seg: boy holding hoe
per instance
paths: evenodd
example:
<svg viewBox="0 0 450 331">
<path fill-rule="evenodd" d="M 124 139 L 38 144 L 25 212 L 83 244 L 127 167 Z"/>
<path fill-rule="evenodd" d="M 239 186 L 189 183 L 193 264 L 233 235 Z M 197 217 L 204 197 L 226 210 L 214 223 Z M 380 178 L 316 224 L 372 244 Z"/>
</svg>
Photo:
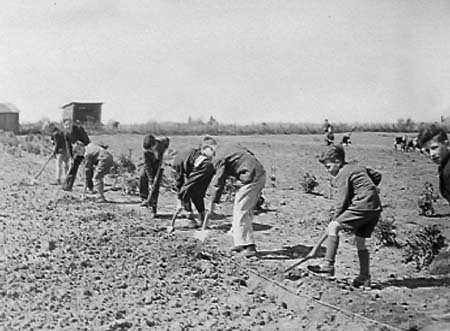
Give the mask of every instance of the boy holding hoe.
<svg viewBox="0 0 450 331">
<path fill-rule="evenodd" d="M 233 211 L 232 232 L 234 242 L 234 246 L 231 250 L 232 253 L 238 253 L 245 257 L 251 257 L 257 255 L 252 223 L 254 215 L 254 209 L 257 203 L 259 197 L 265 185 L 266 177 L 266 173 L 263 166 L 252 152 L 240 146 L 231 145 L 216 149 L 217 154 L 214 161 L 216 173 L 212 182 L 211 204 L 208 212 L 213 213 L 215 208 L 215 204 L 220 202 L 220 198 L 224 188 L 227 177 L 231 176 L 237 179 L 243 184 L 235 194 Z"/>
<path fill-rule="evenodd" d="M 371 237 L 373 231 L 379 220 L 382 209 L 377 187 L 381 180 L 381 174 L 374 170 L 355 164 L 349 164 L 345 162 L 345 153 L 342 145 L 331 145 L 321 156 L 320 161 L 334 178 L 334 183 L 338 190 L 337 199 L 334 211 L 334 216 L 330 222 L 326 231 L 307 257 L 312 258 L 316 255 L 321 244 L 327 239 L 325 259 L 324 264 L 308 266 L 309 271 L 334 277 L 335 269 L 335 259 L 339 243 L 339 231 L 343 229 L 352 230 L 355 236 L 360 268 L 359 275 L 354 279 L 353 284 L 356 288 L 362 286 L 366 287 L 370 286 L 370 254 L 365 240 Z"/>
<path fill-rule="evenodd" d="M 85 130 L 78 121 L 73 125 L 71 119 L 66 119 L 63 121 L 63 125 L 65 132 L 69 132 L 69 149 L 70 155 L 73 161 L 70 168 L 68 172 L 64 183 L 62 189 L 66 191 L 72 191 L 73 186 L 77 175 L 78 169 L 83 161 L 84 157 L 85 149 L 91 142 Z"/>
<path fill-rule="evenodd" d="M 86 147 L 85 154 L 85 192 L 87 188 L 92 192 L 95 184 L 98 196 L 97 197 L 97 202 L 107 202 L 104 195 L 104 184 L 103 180 L 104 176 L 108 173 L 114 164 L 113 157 L 108 151 L 106 146 L 91 143 Z"/>
<path fill-rule="evenodd" d="M 214 174 L 214 167 L 212 161 L 215 152 L 215 148 L 217 144 L 214 138 L 206 136 L 199 147 L 180 152 L 175 157 L 173 166 L 176 172 L 177 204 L 176 213 L 173 218 L 171 227 L 169 228 L 169 232 L 173 231 L 174 224 L 176 217 L 183 209 L 189 213 L 194 227 L 199 225 L 195 220 L 192 214 L 192 210 L 191 201 L 199 213 L 200 226 L 205 218 L 205 207 L 204 198 L 208 187 Z"/>
<path fill-rule="evenodd" d="M 163 172 L 162 165 L 164 153 L 169 146 L 169 138 L 165 137 L 160 139 L 155 138 L 153 135 L 149 134 L 144 137 L 143 144 L 143 156 L 144 164 L 140 174 L 139 185 L 139 192 L 141 199 L 140 207 L 151 207 L 151 218 L 157 217 L 157 206 L 160 188 Z M 151 187 L 150 192 L 149 191 L 149 186 Z"/>
</svg>

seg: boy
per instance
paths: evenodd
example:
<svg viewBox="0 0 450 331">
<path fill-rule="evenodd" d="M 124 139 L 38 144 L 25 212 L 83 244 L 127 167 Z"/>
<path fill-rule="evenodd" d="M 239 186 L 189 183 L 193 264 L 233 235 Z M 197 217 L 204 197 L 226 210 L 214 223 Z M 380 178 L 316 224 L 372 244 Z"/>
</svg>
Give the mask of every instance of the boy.
<svg viewBox="0 0 450 331">
<path fill-rule="evenodd" d="M 327 238 L 325 264 L 308 266 L 309 270 L 315 273 L 326 274 L 333 277 L 335 271 L 334 264 L 339 242 L 339 230 L 348 229 L 354 231 L 360 267 L 360 273 L 353 282 L 354 287 L 363 286 L 367 288 L 370 284 L 370 266 L 369 261 L 370 257 L 365 238 L 370 238 L 373 231 L 379 220 L 382 208 L 376 186 L 381 182 L 381 174 L 371 169 L 355 164 L 349 164 L 345 162 L 345 153 L 342 145 L 332 145 L 321 156 L 320 161 L 335 179 L 334 183 L 338 190 L 337 199 L 334 211 L 334 216 L 329 224 L 326 232 L 308 255 L 310 258 L 315 256 L 322 242 Z"/>
<path fill-rule="evenodd" d="M 63 165 L 64 167 L 64 179 L 67 174 L 69 167 L 70 157 L 71 159 L 70 152 L 71 152 L 70 148 L 71 144 L 69 138 L 66 133 L 62 131 L 55 126 L 52 133 L 51 138 L 53 142 L 54 146 L 52 157 L 55 157 L 56 161 L 56 183 L 57 185 L 61 184 L 62 177 L 63 173 Z"/>
<path fill-rule="evenodd" d="M 205 217 L 205 211 L 204 196 L 214 174 L 214 168 L 212 161 L 217 143 L 213 138 L 206 136 L 199 148 L 194 148 L 176 155 L 174 162 L 174 168 L 176 172 L 177 202 L 177 211 L 183 208 L 192 215 L 192 211 L 191 200 L 199 214 L 200 224 L 202 223 Z M 192 217 L 196 227 L 198 225 Z"/>
<path fill-rule="evenodd" d="M 66 132 L 70 132 L 69 137 L 70 142 L 69 147 L 70 155 L 73 160 L 72 164 L 70 168 L 65 182 L 63 186 L 63 190 L 67 191 L 71 191 L 73 187 L 74 182 L 76 178 L 78 169 L 84 158 L 85 147 L 91 142 L 85 130 L 81 125 L 78 120 L 75 125 L 72 125 L 72 121 L 69 119 L 65 119 L 63 122 L 64 129 Z M 72 148 L 71 144 L 74 144 L 74 147 Z"/>
<path fill-rule="evenodd" d="M 104 185 L 103 178 L 110 170 L 114 163 L 112 155 L 103 147 L 94 143 L 90 143 L 86 148 L 85 155 L 85 161 L 86 159 L 85 168 L 86 179 L 85 187 L 91 191 L 93 190 L 94 184 L 97 191 L 98 196 L 97 198 L 97 202 L 107 202 L 104 195 Z"/>
<path fill-rule="evenodd" d="M 418 146 L 427 153 L 432 161 L 438 165 L 439 183 L 439 190 L 443 197 L 450 203 L 450 150 L 449 143 L 446 131 L 443 128 L 433 124 L 420 128 L 418 136 Z"/>
<path fill-rule="evenodd" d="M 234 243 L 234 247 L 230 250 L 234 253 L 239 253 L 246 257 L 256 256 L 256 248 L 252 226 L 252 222 L 254 215 L 254 210 L 259 196 L 264 187 L 266 179 L 266 173 L 264 168 L 252 152 L 240 146 L 233 146 L 231 145 L 218 151 L 215 161 L 215 167 L 216 173 L 213 180 L 212 189 L 212 199 L 209 211 L 213 213 L 215 208 L 215 204 L 220 202 L 220 198 L 224 188 L 227 177 L 231 176 L 241 181 L 243 185 L 238 190 L 235 194 L 233 212 L 232 232 Z"/>
<path fill-rule="evenodd" d="M 153 135 L 149 134 L 144 137 L 143 144 L 143 151 L 144 165 L 141 171 L 140 176 L 139 188 L 141 200 L 141 207 L 152 207 L 152 213 L 151 217 L 153 218 L 157 216 L 157 206 L 159 191 L 163 173 L 162 165 L 164 152 L 165 152 L 169 145 L 169 138 L 165 137 L 157 140 Z M 151 185 L 151 191 L 149 194 L 149 185 Z"/>
</svg>

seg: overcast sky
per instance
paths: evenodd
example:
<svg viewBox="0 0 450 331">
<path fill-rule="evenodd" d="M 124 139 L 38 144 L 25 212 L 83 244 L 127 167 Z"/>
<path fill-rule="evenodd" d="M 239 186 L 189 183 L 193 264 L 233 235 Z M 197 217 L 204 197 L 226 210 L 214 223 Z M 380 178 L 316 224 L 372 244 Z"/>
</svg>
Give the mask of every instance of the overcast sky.
<svg viewBox="0 0 450 331">
<path fill-rule="evenodd" d="M 72 101 L 103 102 L 103 122 L 116 119 L 122 123 L 142 123 L 150 120 L 173 121 L 186 121 L 188 117 L 206 120 L 212 115 L 221 123 L 282 122 L 322 122 L 325 117 L 334 122 L 388 122 L 409 117 L 416 121 L 433 121 L 450 114 L 450 1 L 368 0 L 313 1 L 309 0 L 164 0 L 2 0 L 0 15 L 0 102 L 11 102 L 21 110 L 21 122 L 35 121 L 45 117 L 54 120 L 61 120 L 61 106 Z"/>
</svg>

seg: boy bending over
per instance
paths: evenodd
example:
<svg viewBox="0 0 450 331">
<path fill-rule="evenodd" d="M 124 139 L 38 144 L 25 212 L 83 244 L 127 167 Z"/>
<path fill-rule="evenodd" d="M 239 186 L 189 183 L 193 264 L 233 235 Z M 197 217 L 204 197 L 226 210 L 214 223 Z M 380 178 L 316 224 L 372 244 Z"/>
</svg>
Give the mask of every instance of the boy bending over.
<svg viewBox="0 0 450 331">
<path fill-rule="evenodd" d="M 327 151 L 322 154 L 320 161 L 335 179 L 334 185 L 337 187 L 338 191 L 334 217 L 329 224 L 326 232 L 307 257 L 314 257 L 323 241 L 327 240 L 325 260 L 323 264 L 308 266 L 309 270 L 316 273 L 334 276 L 335 270 L 335 258 L 339 243 L 339 232 L 342 228 L 354 231 L 356 238 L 356 245 L 360 267 L 360 273 L 353 282 L 354 287 L 370 286 L 370 266 L 369 261 L 370 257 L 366 241 L 371 235 L 379 220 L 382 208 L 376 186 L 381 182 L 381 174 L 371 169 L 355 164 L 349 164 L 345 162 L 345 153 L 342 145 L 331 145 Z"/>
<path fill-rule="evenodd" d="M 243 185 L 237 191 L 234 199 L 232 233 L 234 241 L 234 247 L 230 250 L 234 253 L 238 253 L 245 257 L 251 257 L 257 255 L 252 224 L 254 213 L 254 209 L 257 203 L 259 197 L 265 185 L 266 177 L 266 173 L 263 166 L 252 152 L 243 147 L 230 145 L 221 149 L 218 148 L 214 163 L 216 172 L 212 185 L 212 199 L 209 212 L 213 213 L 215 208 L 215 204 L 220 202 L 220 198 L 224 188 L 227 177 L 231 176 L 241 181 Z"/>
<path fill-rule="evenodd" d="M 104 184 L 103 180 L 104 176 L 108 173 L 114 164 L 113 157 L 103 146 L 91 143 L 86 147 L 85 156 L 86 161 L 85 166 L 86 184 L 86 188 L 92 191 L 94 186 L 94 184 L 98 194 L 97 202 L 107 202 L 104 195 Z"/>
<path fill-rule="evenodd" d="M 181 152 L 176 155 L 174 162 L 174 168 L 176 172 L 177 202 L 177 210 L 183 209 L 191 214 L 190 219 L 197 225 L 193 216 L 191 202 L 193 203 L 199 214 L 200 226 L 205 217 L 205 207 L 204 198 L 208 187 L 214 174 L 214 167 L 212 161 L 217 143 L 212 137 L 205 137 L 200 147 Z"/>
</svg>

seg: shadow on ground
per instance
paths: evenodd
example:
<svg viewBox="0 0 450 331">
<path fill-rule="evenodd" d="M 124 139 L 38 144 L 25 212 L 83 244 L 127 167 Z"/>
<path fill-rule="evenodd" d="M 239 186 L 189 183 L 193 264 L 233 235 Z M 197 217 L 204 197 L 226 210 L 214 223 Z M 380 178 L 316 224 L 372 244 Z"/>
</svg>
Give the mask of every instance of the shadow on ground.
<svg viewBox="0 0 450 331">
<path fill-rule="evenodd" d="M 396 279 L 390 280 L 376 284 L 376 287 L 383 289 L 389 287 L 406 287 L 411 289 L 431 287 L 446 287 L 450 286 L 450 278 L 446 277 L 447 278 L 429 278 L 422 277 L 418 278 Z"/>
<path fill-rule="evenodd" d="M 312 250 L 312 246 L 307 246 L 299 244 L 299 245 L 287 247 L 283 247 L 282 249 L 274 250 L 258 251 L 258 256 L 260 259 L 273 260 L 279 260 L 296 259 L 304 257 Z M 317 257 L 323 257 L 325 254 L 325 248 L 321 247 L 318 252 Z"/>
</svg>

